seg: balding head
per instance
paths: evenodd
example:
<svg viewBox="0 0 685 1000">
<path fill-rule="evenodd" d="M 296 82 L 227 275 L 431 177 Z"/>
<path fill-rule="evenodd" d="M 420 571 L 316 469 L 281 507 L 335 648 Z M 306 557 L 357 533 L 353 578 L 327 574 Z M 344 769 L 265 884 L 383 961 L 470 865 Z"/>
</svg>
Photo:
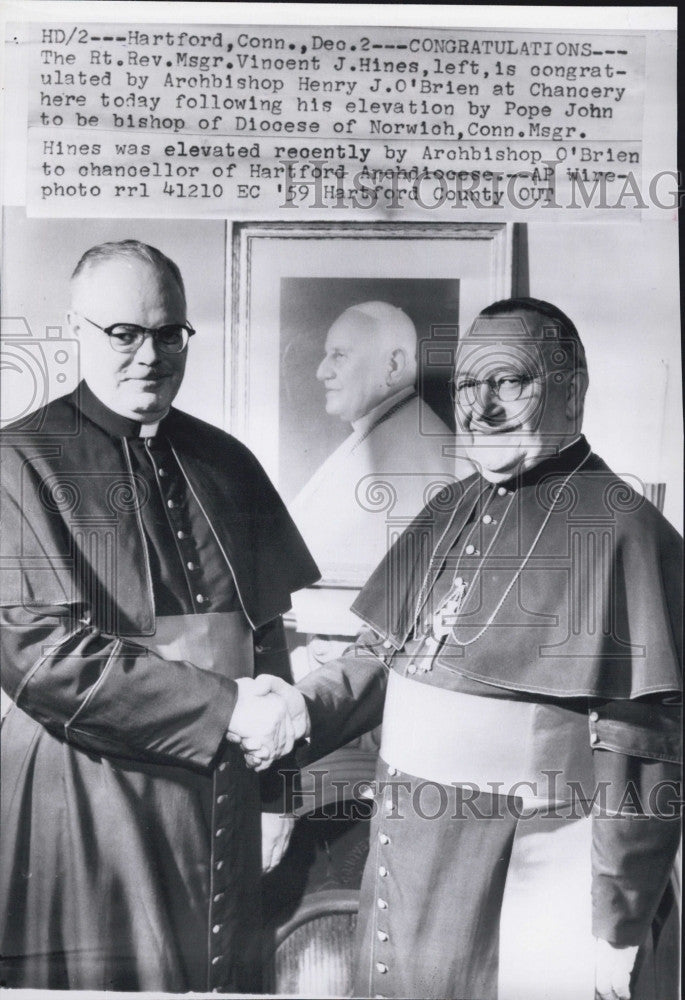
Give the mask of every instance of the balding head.
<svg viewBox="0 0 685 1000">
<path fill-rule="evenodd" d="M 326 338 L 325 356 L 317 371 L 317 378 L 326 385 L 326 412 L 349 422 L 359 419 L 388 397 L 415 383 L 417 370 L 416 346 L 417 340 L 414 324 L 401 309 L 380 301 L 372 301 L 350 307 L 338 317 L 331 327 Z"/>
<path fill-rule="evenodd" d="M 92 272 L 100 266 L 111 263 L 118 264 L 120 268 L 128 267 L 132 269 L 136 267 L 139 272 L 147 270 L 166 279 L 167 285 L 176 287 L 176 293 L 185 301 L 185 288 L 180 270 L 174 262 L 154 246 L 130 239 L 116 242 L 107 242 L 89 248 L 82 256 L 75 267 L 71 277 L 71 294 L 73 299 L 79 295 L 83 286 L 95 278 Z"/>
</svg>

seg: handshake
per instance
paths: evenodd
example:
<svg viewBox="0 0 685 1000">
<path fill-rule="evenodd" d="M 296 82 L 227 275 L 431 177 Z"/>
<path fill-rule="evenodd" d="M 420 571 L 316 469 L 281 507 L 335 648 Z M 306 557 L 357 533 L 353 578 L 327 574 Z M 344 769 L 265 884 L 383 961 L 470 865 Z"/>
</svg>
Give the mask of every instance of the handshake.
<svg viewBox="0 0 685 1000">
<path fill-rule="evenodd" d="M 238 698 L 231 716 L 226 736 L 230 742 L 239 744 L 244 753 L 247 765 L 257 771 L 265 770 L 276 760 L 290 751 L 297 740 L 308 735 L 310 722 L 304 698 L 300 691 L 276 676 L 265 674 L 254 679 L 242 678 L 237 680 Z"/>
</svg>

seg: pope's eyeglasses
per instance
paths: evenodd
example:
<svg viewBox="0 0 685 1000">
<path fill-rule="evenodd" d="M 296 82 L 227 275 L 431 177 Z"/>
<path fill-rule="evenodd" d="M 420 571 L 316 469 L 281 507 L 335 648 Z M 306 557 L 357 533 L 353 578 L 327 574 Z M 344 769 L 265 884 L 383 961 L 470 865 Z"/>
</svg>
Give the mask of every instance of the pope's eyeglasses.
<svg viewBox="0 0 685 1000">
<path fill-rule="evenodd" d="M 194 335 L 196 331 L 188 322 L 181 324 L 167 324 L 155 329 L 129 323 L 116 323 L 104 328 L 87 317 L 81 316 L 89 323 L 106 334 L 113 349 L 120 353 L 135 353 L 148 335 L 152 337 L 162 353 L 173 355 L 182 353 L 186 349 L 190 337 Z"/>
</svg>

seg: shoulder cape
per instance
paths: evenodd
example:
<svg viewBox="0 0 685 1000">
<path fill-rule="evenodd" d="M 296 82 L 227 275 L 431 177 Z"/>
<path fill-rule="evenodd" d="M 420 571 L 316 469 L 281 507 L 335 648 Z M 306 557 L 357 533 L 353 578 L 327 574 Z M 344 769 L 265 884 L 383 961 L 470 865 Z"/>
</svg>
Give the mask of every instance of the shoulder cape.
<svg viewBox="0 0 685 1000">
<path fill-rule="evenodd" d="M 30 421 L 4 430 L 0 438 L 2 465 L 2 603 L 6 605 L 83 604 L 96 609 L 103 601 L 116 608 L 117 630 L 124 635 L 145 635 L 154 630 L 154 603 L 145 583 L 140 554 L 144 541 L 136 507 L 135 485 L 127 468 L 121 441 L 80 412 L 77 390 L 31 415 Z M 202 504 L 229 561 L 245 612 L 255 628 L 291 608 L 290 593 L 317 581 L 319 572 L 276 490 L 252 453 L 232 436 L 174 408 L 158 428 L 173 447 L 183 471 Z"/>
</svg>

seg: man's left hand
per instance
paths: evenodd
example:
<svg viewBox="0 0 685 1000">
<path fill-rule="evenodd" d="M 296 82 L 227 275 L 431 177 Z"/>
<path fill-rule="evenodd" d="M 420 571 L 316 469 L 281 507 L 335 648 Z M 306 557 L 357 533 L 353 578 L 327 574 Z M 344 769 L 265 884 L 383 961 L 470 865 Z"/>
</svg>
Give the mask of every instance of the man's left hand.
<svg viewBox="0 0 685 1000">
<path fill-rule="evenodd" d="M 631 946 L 620 948 L 612 945 L 608 942 L 598 938 L 596 942 L 596 961 L 595 992 L 596 1000 L 631 1000 L 630 981 L 638 950 L 638 946 Z"/>
<path fill-rule="evenodd" d="M 280 815 L 276 813 L 262 813 L 261 819 L 262 823 L 262 872 L 268 872 L 275 868 L 281 861 L 288 847 L 291 838 L 295 823 L 294 817 Z"/>
</svg>

